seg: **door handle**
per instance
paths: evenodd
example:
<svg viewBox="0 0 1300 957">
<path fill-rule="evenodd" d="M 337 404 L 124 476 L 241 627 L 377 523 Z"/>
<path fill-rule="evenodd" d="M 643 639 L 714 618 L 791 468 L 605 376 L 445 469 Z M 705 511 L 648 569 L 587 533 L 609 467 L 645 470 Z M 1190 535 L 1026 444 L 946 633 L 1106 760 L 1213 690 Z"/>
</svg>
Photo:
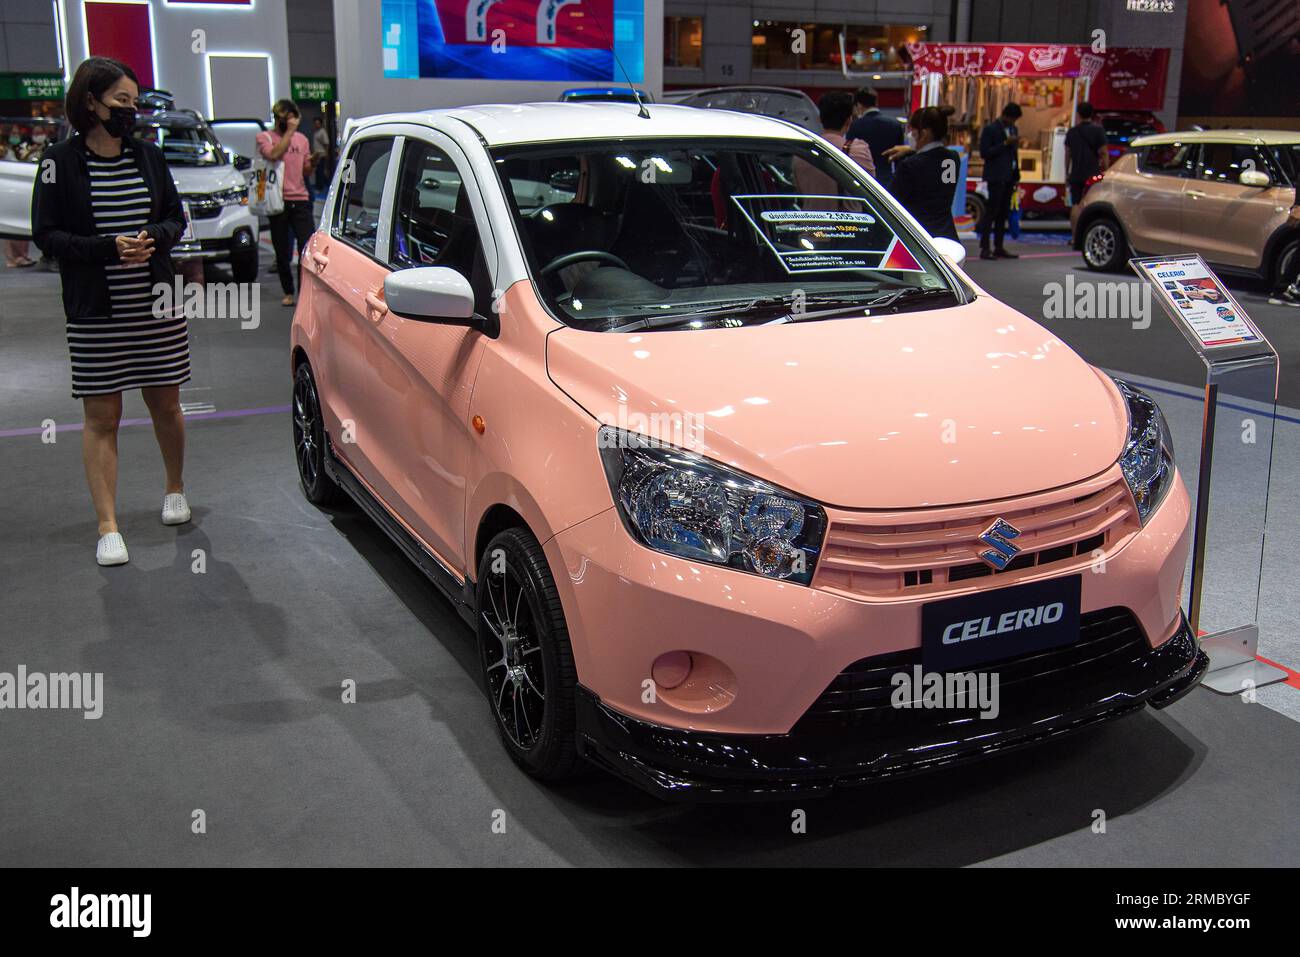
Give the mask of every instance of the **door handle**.
<svg viewBox="0 0 1300 957">
<path fill-rule="evenodd" d="M 388 307 L 384 299 L 380 298 L 374 290 L 366 293 L 364 298 L 368 309 L 368 313 L 378 313 L 372 317 L 377 321 L 383 318 L 388 312 Z"/>
<path fill-rule="evenodd" d="M 1194 198 L 1202 198 L 1207 196 L 1208 194 L 1202 191 L 1189 189 L 1186 194 Z"/>
</svg>

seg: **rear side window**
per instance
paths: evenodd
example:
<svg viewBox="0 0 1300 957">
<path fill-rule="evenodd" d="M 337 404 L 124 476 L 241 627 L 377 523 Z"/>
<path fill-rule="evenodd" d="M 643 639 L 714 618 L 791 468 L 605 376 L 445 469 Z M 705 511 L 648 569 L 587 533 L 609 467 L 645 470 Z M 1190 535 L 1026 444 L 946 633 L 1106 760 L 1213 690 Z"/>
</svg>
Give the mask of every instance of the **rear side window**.
<svg viewBox="0 0 1300 957">
<path fill-rule="evenodd" d="M 389 160 L 393 145 L 391 138 L 362 140 L 353 147 L 343 168 L 331 230 L 335 236 L 372 255 L 376 253 L 380 211 Z"/>
<path fill-rule="evenodd" d="M 1161 144 L 1145 148 L 1139 156 L 1139 167 L 1142 172 L 1176 176 L 1189 176 L 1193 173 L 1196 151 L 1193 144 Z"/>
<path fill-rule="evenodd" d="M 1202 145 L 1197 177 L 1203 181 L 1236 184 L 1242 172 L 1249 169 L 1271 174 L 1270 162 L 1260 150 L 1252 145 L 1216 143 Z"/>
</svg>

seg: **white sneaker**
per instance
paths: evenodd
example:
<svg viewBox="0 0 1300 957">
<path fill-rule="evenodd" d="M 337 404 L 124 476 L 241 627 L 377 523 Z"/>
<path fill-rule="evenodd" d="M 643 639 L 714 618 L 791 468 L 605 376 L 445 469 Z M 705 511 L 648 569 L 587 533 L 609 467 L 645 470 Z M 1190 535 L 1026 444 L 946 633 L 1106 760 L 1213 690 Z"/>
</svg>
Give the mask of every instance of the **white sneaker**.
<svg viewBox="0 0 1300 957">
<path fill-rule="evenodd" d="M 163 525 L 172 526 L 188 523 L 191 519 L 191 510 L 184 495 L 180 493 L 170 493 L 165 495 L 161 518 Z"/>
<path fill-rule="evenodd" d="M 98 564 L 102 566 L 113 566 L 125 564 L 130 559 L 122 535 L 118 532 L 111 532 L 100 537 L 97 547 L 96 559 Z"/>
</svg>

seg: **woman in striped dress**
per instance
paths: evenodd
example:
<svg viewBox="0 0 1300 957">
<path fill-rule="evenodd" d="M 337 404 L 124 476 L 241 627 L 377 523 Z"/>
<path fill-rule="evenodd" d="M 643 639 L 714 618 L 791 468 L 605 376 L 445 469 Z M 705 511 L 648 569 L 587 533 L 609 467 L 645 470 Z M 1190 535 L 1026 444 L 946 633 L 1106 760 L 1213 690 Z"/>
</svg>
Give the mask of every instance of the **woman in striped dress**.
<svg viewBox="0 0 1300 957">
<path fill-rule="evenodd" d="M 76 134 L 46 150 L 33 192 L 32 216 L 34 241 L 45 253 L 59 261 L 72 373 L 72 394 L 84 405 L 83 454 L 87 478 L 98 519 L 97 562 L 115 566 L 129 559 L 116 519 L 117 439 L 124 391 L 139 388 L 150 413 L 166 470 L 162 522 L 170 526 L 189 522 L 191 514 L 183 489 L 184 428 L 178 389 L 190 376 L 188 333 L 184 312 L 154 288 L 170 290 L 175 275 L 169 253 L 185 226 L 179 195 L 159 148 L 132 138 L 138 86 L 131 68 L 109 58 L 93 57 L 80 64 L 68 89 L 66 111 Z"/>
</svg>

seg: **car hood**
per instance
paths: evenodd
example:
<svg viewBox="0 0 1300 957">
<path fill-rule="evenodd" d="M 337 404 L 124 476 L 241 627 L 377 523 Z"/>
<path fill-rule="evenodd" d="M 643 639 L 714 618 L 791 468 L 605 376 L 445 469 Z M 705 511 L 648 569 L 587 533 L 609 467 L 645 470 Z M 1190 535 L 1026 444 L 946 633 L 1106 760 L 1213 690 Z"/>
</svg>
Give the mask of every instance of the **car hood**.
<svg viewBox="0 0 1300 957">
<path fill-rule="evenodd" d="M 826 504 L 849 508 L 913 508 L 995 500 L 1064 486 L 1098 474 L 1117 461 L 1127 433 L 1127 412 L 1114 384 L 1041 326 L 992 298 L 982 297 L 965 306 L 871 318 L 848 318 L 749 327 L 622 334 L 560 329 L 548 336 L 547 361 L 551 379 L 595 418 L 690 449 Z"/>
<path fill-rule="evenodd" d="M 242 174 L 231 165 L 208 167 L 190 167 L 170 166 L 170 171 L 180 193 L 185 194 L 203 194 L 244 187 L 245 180 Z"/>
</svg>

